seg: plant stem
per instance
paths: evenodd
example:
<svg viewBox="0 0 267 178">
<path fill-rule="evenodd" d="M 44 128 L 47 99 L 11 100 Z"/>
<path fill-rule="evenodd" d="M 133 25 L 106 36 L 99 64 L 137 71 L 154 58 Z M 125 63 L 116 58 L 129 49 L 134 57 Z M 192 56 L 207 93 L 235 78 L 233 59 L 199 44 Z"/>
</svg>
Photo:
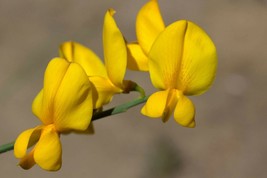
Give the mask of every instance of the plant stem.
<svg viewBox="0 0 267 178">
<path fill-rule="evenodd" d="M 125 112 L 129 109 L 133 107 L 142 103 L 146 102 L 148 98 L 148 96 L 147 96 L 140 98 L 117 106 L 113 108 L 100 112 L 96 113 L 92 116 L 92 121 L 98 120 L 105 117 L 121 113 Z M 14 149 L 14 143 L 16 142 L 12 142 L 2 145 L 0 145 L 0 154 L 1 154 Z"/>
<path fill-rule="evenodd" d="M 108 116 L 117 114 L 125 112 L 129 109 L 133 107 L 142 103 L 146 102 L 148 98 L 148 96 L 145 96 L 145 97 L 137 99 L 134 100 L 117 106 L 113 108 L 97 113 L 94 114 L 92 118 L 92 121 L 100 119 L 104 117 L 107 117 Z"/>
<path fill-rule="evenodd" d="M 13 150 L 14 146 L 14 143 L 16 142 L 10 142 L 12 143 L 8 143 L 0 146 L 0 154 L 8 151 Z"/>
</svg>

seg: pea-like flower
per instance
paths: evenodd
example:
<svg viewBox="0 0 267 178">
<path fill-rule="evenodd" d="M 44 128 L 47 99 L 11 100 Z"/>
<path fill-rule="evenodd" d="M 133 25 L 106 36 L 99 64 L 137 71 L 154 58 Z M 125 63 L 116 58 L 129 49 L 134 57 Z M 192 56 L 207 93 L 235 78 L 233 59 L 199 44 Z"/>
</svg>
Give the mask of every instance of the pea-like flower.
<svg viewBox="0 0 267 178">
<path fill-rule="evenodd" d="M 145 115 L 151 117 L 161 117 L 164 122 L 168 120 L 172 113 L 174 113 L 174 119 L 180 124 L 187 127 L 194 127 L 195 123 L 194 119 L 195 113 L 195 108 L 192 102 L 186 95 L 197 95 L 201 94 L 207 90 L 214 80 L 217 66 L 217 59 L 216 48 L 208 35 L 198 26 L 192 22 L 184 20 L 177 21 L 166 27 L 164 31 L 160 33 L 154 42 L 148 55 L 148 61 L 150 77 L 153 84 L 157 89 L 161 90 L 151 95 L 141 112 Z"/>
<path fill-rule="evenodd" d="M 32 108 L 33 113 L 39 118 L 42 124 L 34 128 L 26 130 L 19 135 L 14 146 L 14 153 L 17 158 L 21 159 L 19 164 L 22 168 L 27 169 L 31 168 L 33 165 L 37 164 L 42 168 L 46 170 L 53 171 L 60 169 L 61 165 L 62 149 L 60 139 L 60 133 L 79 132 L 87 130 L 91 120 L 93 108 L 92 103 L 92 96 L 91 85 L 85 72 L 79 64 L 67 62 L 65 59 L 55 58 L 49 63 L 45 72 L 43 88 L 33 101 Z M 32 146 L 34 146 L 28 154 L 27 149 Z"/>
<path fill-rule="evenodd" d="M 150 96 L 146 104 L 141 111 L 144 115 L 155 118 L 162 118 L 163 122 L 167 121 L 170 117 L 173 112 L 174 117 L 177 122 L 184 126 L 191 127 L 195 127 L 194 115 L 195 117 L 195 108 L 191 100 L 185 95 L 197 95 L 206 91 L 210 87 L 215 76 L 217 65 L 217 58 L 215 46 L 207 34 L 199 27 L 195 24 L 185 20 L 177 21 L 166 27 L 162 18 L 157 0 L 150 0 L 139 10 L 136 20 L 136 30 L 137 42 L 127 43 L 128 55 L 128 63 L 127 67 L 132 70 L 149 71 L 151 80 L 154 86 L 161 91 L 155 93 Z"/>
<path fill-rule="evenodd" d="M 66 42 L 61 45 L 60 50 L 60 56 L 66 59 L 66 60 L 75 62 L 81 65 L 84 69 L 89 77 L 90 82 L 93 84 L 94 88 L 93 92 L 94 102 L 94 108 L 99 108 L 106 104 L 110 102 L 114 94 L 125 93 L 129 92 L 134 84 L 133 82 L 124 80 L 124 76 L 126 72 L 127 58 L 127 54 L 126 45 L 122 34 L 117 26 L 113 16 L 115 12 L 113 9 L 109 9 L 105 14 L 103 31 L 103 46 L 105 66 L 101 60 L 93 51 L 86 47 L 78 43 L 74 42 Z"/>
</svg>

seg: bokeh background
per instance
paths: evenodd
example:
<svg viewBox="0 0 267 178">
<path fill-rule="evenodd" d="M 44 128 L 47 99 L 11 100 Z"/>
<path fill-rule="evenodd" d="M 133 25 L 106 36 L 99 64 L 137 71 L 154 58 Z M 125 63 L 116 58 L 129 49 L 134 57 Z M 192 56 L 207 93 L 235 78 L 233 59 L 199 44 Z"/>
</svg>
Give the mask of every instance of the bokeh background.
<svg viewBox="0 0 267 178">
<path fill-rule="evenodd" d="M 141 106 L 134 108 L 123 114 L 110 117 L 95 122 L 96 135 L 77 135 L 73 134 L 62 136 L 63 150 L 63 165 L 60 171 L 52 173 L 44 171 L 36 166 L 27 172 L 16 166 L 18 161 L 13 157 L 13 151 L 0 155 L 0 171 L 1 177 L 39 178 L 49 177 L 66 178 L 88 177 L 131 178 L 223 178 L 227 177 L 244 178 L 258 178 L 267 176 L 267 117 L 267 82 L 267 1 L 261 0 L 159 0 L 161 11 L 166 24 L 182 19 L 188 19 L 200 25 L 213 39 L 218 51 L 219 63 L 216 81 L 208 93 L 192 98 L 197 108 L 196 118 L 197 126 L 194 130 L 179 126 L 172 118 L 165 125 L 159 120 L 155 120 L 144 117 L 139 112 Z M 43 74 L 49 60 L 58 55 L 58 47 L 62 42 L 70 40 L 77 41 L 89 47 L 102 57 L 102 29 L 103 17 L 107 9 L 111 7 L 118 11 L 115 17 L 119 27 L 129 41 L 135 40 L 135 17 L 141 6 L 147 2 L 146 0 L 132 1 L 111 0 L 107 1 L 69 0 L 60 1 L 46 0 L 11 0 L 0 0 L 0 140 L 0 145 L 14 140 L 19 133 L 40 123 L 31 113 L 31 102 L 42 86 Z M 154 91 L 147 73 L 128 72 L 126 78 L 137 81 L 150 94 Z M 131 98 L 136 98 L 136 93 L 129 96 L 116 96 L 111 106 L 127 101 Z"/>
</svg>

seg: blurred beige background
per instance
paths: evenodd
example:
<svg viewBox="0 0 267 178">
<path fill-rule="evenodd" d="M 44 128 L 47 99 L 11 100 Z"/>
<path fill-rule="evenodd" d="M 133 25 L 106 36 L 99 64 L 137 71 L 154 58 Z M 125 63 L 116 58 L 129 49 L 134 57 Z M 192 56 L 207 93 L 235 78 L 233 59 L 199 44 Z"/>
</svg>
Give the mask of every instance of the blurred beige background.
<svg viewBox="0 0 267 178">
<path fill-rule="evenodd" d="M 152 120 L 139 114 L 140 107 L 133 108 L 127 113 L 107 118 L 94 122 L 96 131 L 94 136 L 72 134 L 67 136 L 62 136 L 63 150 L 63 165 L 60 171 L 53 173 L 43 171 L 37 166 L 26 172 L 16 165 L 18 161 L 13 156 L 13 151 L 0 155 L 0 171 L 1 177 L 38 178 L 52 177 L 63 178 L 85 177 L 96 178 L 102 177 L 117 178 L 202 178 L 258 178 L 267 176 L 267 117 L 267 97 L 265 93 L 267 89 L 267 1 L 261 0 L 186 0 L 159 0 L 163 18 L 167 24 L 180 19 L 188 19 L 200 25 L 213 39 L 217 47 L 219 59 L 219 66 L 216 80 L 210 91 L 203 95 L 192 98 L 197 108 L 197 127 L 193 129 L 183 128 L 172 119 L 164 125 L 160 120 Z M 58 46 L 64 41 L 73 40 L 84 44 L 93 49 L 98 55 L 102 57 L 102 29 L 103 17 L 107 9 L 111 7 L 117 11 L 116 18 L 118 25 L 128 40 L 135 40 L 135 15 L 146 0 L 132 1 L 111 0 L 107 1 L 66 0 L 62 1 L 42 0 L 30 0 L 18 1 L 0 0 L 0 107 L 0 145 L 15 139 L 20 132 L 39 124 L 39 120 L 31 114 L 31 102 L 42 86 L 43 73 L 49 60 L 58 55 Z M 150 83 L 148 74 L 143 73 L 129 72 L 126 78 L 138 81 L 150 95 L 154 90 Z M 137 97 L 136 93 L 129 96 L 116 96 L 112 105 Z"/>
</svg>

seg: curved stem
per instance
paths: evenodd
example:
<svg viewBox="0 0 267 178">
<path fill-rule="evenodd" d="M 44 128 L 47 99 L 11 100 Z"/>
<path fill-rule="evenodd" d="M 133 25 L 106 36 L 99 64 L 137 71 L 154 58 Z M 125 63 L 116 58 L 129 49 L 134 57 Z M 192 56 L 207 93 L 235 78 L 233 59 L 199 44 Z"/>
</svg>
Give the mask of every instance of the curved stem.
<svg viewBox="0 0 267 178">
<path fill-rule="evenodd" d="M 130 93 L 131 91 L 135 91 L 139 93 L 141 98 L 144 98 L 146 95 L 144 89 L 135 82 L 130 80 L 124 80 L 123 83 L 124 81 L 124 85 L 125 87 L 123 93 Z"/>
<path fill-rule="evenodd" d="M 129 109 L 133 107 L 142 103 L 146 102 L 148 98 L 148 96 L 147 96 L 140 98 L 117 106 L 113 108 L 100 112 L 96 113 L 92 116 L 92 121 L 98 120 L 105 117 L 121 113 L 125 112 Z M 5 145 L 0 145 L 0 154 L 1 154 L 14 149 L 14 143 L 16 142 L 10 142 L 12 143 L 3 144 Z"/>
</svg>

